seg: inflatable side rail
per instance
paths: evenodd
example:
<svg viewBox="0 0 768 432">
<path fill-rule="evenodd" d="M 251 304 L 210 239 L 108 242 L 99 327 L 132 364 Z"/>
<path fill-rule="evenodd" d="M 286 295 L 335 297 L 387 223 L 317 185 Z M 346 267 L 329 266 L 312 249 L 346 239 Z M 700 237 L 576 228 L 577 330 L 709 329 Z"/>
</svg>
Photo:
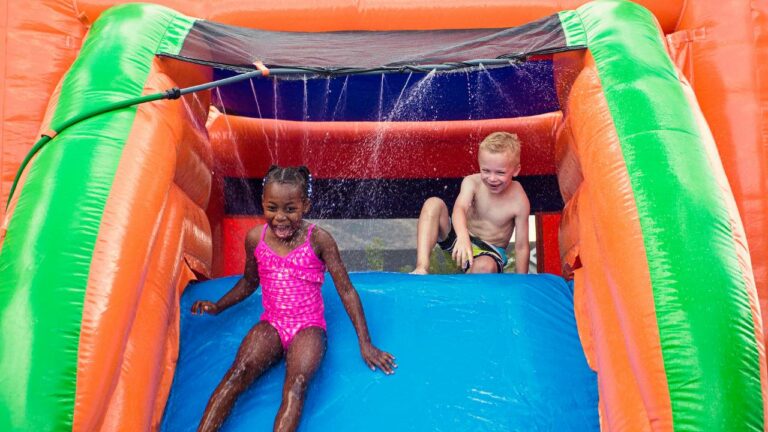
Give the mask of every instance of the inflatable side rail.
<svg viewBox="0 0 768 432">
<path fill-rule="evenodd" d="M 608 430 L 764 430 L 766 376 L 761 319 L 744 230 L 712 137 L 689 87 L 672 64 L 651 14 L 630 2 L 594 2 L 579 8 L 577 14 L 589 41 L 582 71 L 574 82 L 564 108 L 566 120 L 559 146 L 570 148 L 561 152 L 561 190 L 568 191 L 562 227 L 564 262 L 575 271 L 575 305 L 579 328 L 589 362 L 598 371 L 603 425 Z"/>
<path fill-rule="evenodd" d="M 204 126 L 208 102 L 201 96 L 199 108 L 192 101 L 188 110 L 180 100 L 147 103 L 96 116 L 63 130 L 33 158 L 12 201 L 0 258 L 3 333 L 0 337 L 4 348 L 0 368 L 4 392 L 0 423 L 3 430 L 98 429 L 146 430 L 154 414 L 158 420 L 172 379 L 178 343 L 178 296 L 189 280 L 209 273 L 211 258 L 210 226 L 205 211 L 211 191 L 210 158 Z M 55 106 L 50 108 L 52 124 L 59 124 L 92 108 L 188 84 L 211 81 L 210 70 L 186 67 L 180 81 L 169 78 L 174 67 L 156 59 L 152 40 L 159 41 L 174 13 L 157 7 L 135 16 L 140 7 L 126 6 L 112 9 L 91 30 L 78 58 L 63 79 Z"/>
</svg>

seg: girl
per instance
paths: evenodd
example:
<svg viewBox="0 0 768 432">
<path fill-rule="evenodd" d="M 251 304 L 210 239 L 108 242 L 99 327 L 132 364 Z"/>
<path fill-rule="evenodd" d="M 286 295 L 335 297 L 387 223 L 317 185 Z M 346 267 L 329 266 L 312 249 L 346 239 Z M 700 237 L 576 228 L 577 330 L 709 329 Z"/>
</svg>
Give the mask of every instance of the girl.
<svg viewBox="0 0 768 432">
<path fill-rule="evenodd" d="M 392 355 L 377 348 L 371 343 L 362 306 L 342 261 L 335 241 L 328 232 L 304 221 L 303 216 L 310 210 L 311 176 L 306 166 L 282 168 L 272 165 L 265 176 L 262 203 L 267 224 L 252 229 L 245 238 L 246 259 L 244 275 L 218 302 L 198 301 L 192 305 L 192 314 L 217 314 L 251 295 L 261 283 L 264 311 L 259 322 L 251 329 L 241 344 L 234 362 L 211 396 L 197 431 L 218 430 L 239 395 L 257 378 L 282 358 L 286 357 L 286 371 L 281 404 L 274 423 L 274 431 L 294 431 L 298 425 L 308 384 L 319 366 L 326 348 L 326 328 L 321 290 L 327 265 L 343 304 L 356 330 L 363 359 L 372 370 L 379 368 L 386 374 L 392 374 L 396 365 Z"/>
</svg>

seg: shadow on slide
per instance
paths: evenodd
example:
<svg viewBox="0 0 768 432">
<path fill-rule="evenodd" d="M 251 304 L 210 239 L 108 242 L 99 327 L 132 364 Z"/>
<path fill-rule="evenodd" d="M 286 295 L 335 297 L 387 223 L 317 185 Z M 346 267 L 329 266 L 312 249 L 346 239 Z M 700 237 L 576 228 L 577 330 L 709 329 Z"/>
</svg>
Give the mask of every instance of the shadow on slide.
<svg viewBox="0 0 768 432">
<path fill-rule="evenodd" d="M 418 276 L 395 273 L 354 273 L 350 276 L 362 299 L 374 344 L 394 354 L 400 367 L 392 377 L 368 370 L 359 353 L 355 332 L 328 276 L 323 288 L 328 328 L 328 352 L 308 394 L 301 426 L 302 431 L 358 431 L 362 430 L 433 431 L 481 430 L 486 431 L 599 431 L 596 375 L 588 368 L 577 333 L 573 310 L 573 286 L 553 275 L 440 275 Z M 260 290 L 249 298 L 217 316 L 192 316 L 189 307 L 198 299 L 219 299 L 238 279 L 229 277 L 196 284 L 188 288 L 181 301 L 181 341 L 178 365 L 162 425 L 162 431 L 195 431 L 210 394 L 230 365 L 242 338 L 258 320 L 262 311 Z M 270 431 L 279 405 L 285 367 L 282 361 L 241 395 L 222 431 Z"/>
</svg>

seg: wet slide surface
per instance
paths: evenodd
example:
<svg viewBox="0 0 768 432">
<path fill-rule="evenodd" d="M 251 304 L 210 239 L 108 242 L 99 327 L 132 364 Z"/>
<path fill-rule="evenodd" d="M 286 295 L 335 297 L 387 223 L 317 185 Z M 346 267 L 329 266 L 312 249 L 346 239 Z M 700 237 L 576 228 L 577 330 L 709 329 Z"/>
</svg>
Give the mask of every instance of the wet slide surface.
<svg viewBox="0 0 768 432">
<path fill-rule="evenodd" d="M 440 275 L 418 276 L 395 273 L 354 273 L 350 275 L 362 299 L 374 344 L 396 355 L 399 368 L 392 377 L 370 371 L 361 358 L 354 331 L 329 276 L 323 288 L 328 328 L 328 351 L 308 393 L 301 426 L 301 431 L 384 431 L 599 431 L 596 376 L 587 366 L 577 334 L 573 310 L 572 286 L 553 275 Z M 162 431 L 194 431 L 211 393 L 232 362 L 242 338 L 257 321 L 262 311 L 260 290 L 241 303 L 216 316 L 193 316 L 189 311 L 195 299 L 219 299 L 238 279 L 231 277 L 191 285 L 182 298 L 180 358 L 162 426 Z M 285 367 L 282 361 L 241 395 L 222 431 L 270 431 L 279 406 Z"/>
</svg>

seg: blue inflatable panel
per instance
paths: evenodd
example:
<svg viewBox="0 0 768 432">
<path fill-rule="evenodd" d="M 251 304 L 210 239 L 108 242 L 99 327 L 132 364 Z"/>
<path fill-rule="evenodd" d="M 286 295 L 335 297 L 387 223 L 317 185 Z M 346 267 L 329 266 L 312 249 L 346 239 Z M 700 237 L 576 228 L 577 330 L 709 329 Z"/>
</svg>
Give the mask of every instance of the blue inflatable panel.
<svg viewBox="0 0 768 432">
<path fill-rule="evenodd" d="M 354 330 L 329 277 L 324 286 L 329 350 L 308 392 L 300 431 L 599 431 L 596 376 L 587 366 L 577 334 L 573 310 L 572 287 L 559 277 L 548 275 L 441 275 L 419 276 L 395 273 L 352 273 L 351 278 L 361 296 L 374 344 L 396 356 L 399 367 L 393 376 L 370 371 L 361 358 Z M 192 316 L 189 308 L 197 299 L 217 299 L 232 287 L 238 278 L 223 278 L 189 286 L 182 299 L 180 358 L 162 425 L 162 431 L 195 431 L 212 391 L 231 364 L 242 339 L 262 313 L 260 292 L 217 316 Z M 238 400 L 222 431 L 269 431 L 278 409 L 285 370 L 284 361 L 255 382 Z"/>
<path fill-rule="evenodd" d="M 526 117 L 560 110 L 555 86 L 553 61 L 549 60 L 526 61 L 510 67 L 499 67 L 479 70 L 433 74 L 425 81 L 428 73 L 406 73 L 351 75 L 331 78 L 297 79 L 254 79 L 219 87 L 212 102 L 228 114 L 256 118 L 302 121 L 436 121 L 469 120 Z M 214 68 L 214 79 L 222 79 L 234 76 L 235 72 Z"/>
</svg>

